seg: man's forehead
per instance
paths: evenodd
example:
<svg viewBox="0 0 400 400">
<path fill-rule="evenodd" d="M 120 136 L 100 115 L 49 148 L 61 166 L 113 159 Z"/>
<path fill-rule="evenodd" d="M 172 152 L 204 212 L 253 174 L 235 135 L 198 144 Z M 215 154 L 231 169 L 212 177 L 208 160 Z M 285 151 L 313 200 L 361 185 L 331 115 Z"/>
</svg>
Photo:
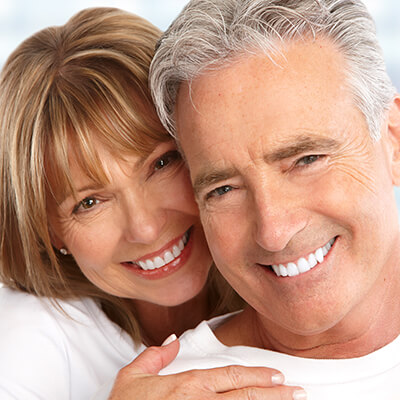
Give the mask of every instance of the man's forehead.
<svg viewBox="0 0 400 400">
<path fill-rule="evenodd" d="M 295 44 L 289 48 L 279 62 L 272 61 L 263 53 L 240 58 L 233 63 L 228 62 L 226 67 L 212 71 L 206 71 L 189 83 L 183 83 L 178 94 L 175 112 L 178 136 L 184 142 L 184 136 L 199 128 L 212 134 L 215 126 L 222 123 L 227 124 L 226 114 L 234 107 L 237 118 L 246 119 L 251 124 L 254 114 L 272 117 L 283 109 L 273 100 L 278 97 L 286 96 L 289 100 L 295 98 L 300 100 L 305 93 L 312 91 L 325 96 L 337 96 L 337 92 L 341 90 L 348 90 L 345 77 L 344 59 L 334 45 L 323 40 L 319 40 L 315 42 Z M 182 118 L 189 114 L 190 118 L 185 120 L 185 129 L 182 128 Z M 230 121 L 235 128 L 235 121 L 230 114 Z M 228 124 L 223 127 L 226 132 L 231 128 Z M 321 98 L 315 98 L 316 105 L 321 102 Z M 301 109 L 302 104 L 296 106 Z"/>
<path fill-rule="evenodd" d="M 182 96 L 187 97 L 186 105 L 194 105 L 193 99 L 206 100 L 209 88 L 219 96 L 223 93 L 217 89 L 221 89 L 230 95 L 231 86 L 219 85 L 226 79 L 236 79 L 235 92 L 248 90 L 248 84 L 243 79 L 243 71 L 247 69 L 245 64 L 252 63 L 253 69 L 251 75 L 253 87 L 263 83 L 266 74 L 270 77 L 274 74 L 292 75 L 294 79 L 306 74 L 313 75 L 322 73 L 328 75 L 343 74 L 345 59 L 339 48 L 329 38 L 318 37 L 313 39 L 293 40 L 287 43 L 282 43 L 275 54 L 267 54 L 262 51 L 253 50 L 248 52 L 242 52 L 231 58 L 219 61 L 209 69 L 205 68 L 202 72 L 189 81 L 185 81 L 180 85 L 177 100 Z M 249 76 L 248 70 L 245 74 Z"/>
<path fill-rule="evenodd" d="M 346 82 L 343 58 L 333 44 L 320 40 L 315 42 L 302 43 L 294 45 L 287 51 L 284 63 L 276 65 L 263 54 L 259 54 L 229 65 L 224 69 L 205 73 L 190 84 L 184 84 L 179 93 L 177 105 L 177 130 L 181 145 L 187 159 L 193 180 L 205 181 L 200 170 L 207 169 L 212 165 L 216 170 L 230 169 L 242 155 L 246 158 L 261 157 L 268 161 L 283 159 L 300 152 L 319 147 L 333 147 L 331 132 L 345 132 L 351 130 L 351 125 L 359 122 L 359 116 Z"/>
</svg>

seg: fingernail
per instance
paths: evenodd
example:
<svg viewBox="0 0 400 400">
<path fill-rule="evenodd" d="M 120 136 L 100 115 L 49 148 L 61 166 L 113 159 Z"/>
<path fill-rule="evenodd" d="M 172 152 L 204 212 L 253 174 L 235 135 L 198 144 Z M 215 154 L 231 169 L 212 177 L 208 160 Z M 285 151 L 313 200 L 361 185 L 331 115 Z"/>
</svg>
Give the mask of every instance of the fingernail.
<svg viewBox="0 0 400 400">
<path fill-rule="evenodd" d="M 177 339 L 177 336 L 175 334 L 171 334 L 170 336 L 166 338 L 164 342 L 163 342 L 161 346 L 165 346 L 171 343 Z"/>
<path fill-rule="evenodd" d="M 293 400 L 307 400 L 307 395 L 305 391 L 303 390 L 296 390 L 293 394 Z"/>
<path fill-rule="evenodd" d="M 272 384 L 279 385 L 283 384 L 285 380 L 285 378 L 283 374 L 282 373 L 279 373 L 272 375 L 271 380 Z"/>
</svg>

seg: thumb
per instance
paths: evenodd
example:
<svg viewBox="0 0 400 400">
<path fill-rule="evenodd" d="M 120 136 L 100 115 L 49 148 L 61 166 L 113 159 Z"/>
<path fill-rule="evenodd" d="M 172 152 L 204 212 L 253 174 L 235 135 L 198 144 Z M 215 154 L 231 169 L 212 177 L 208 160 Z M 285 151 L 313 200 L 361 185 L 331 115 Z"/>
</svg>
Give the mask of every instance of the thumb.
<svg viewBox="0 0 400 400">
<path fill-rule="evenodd" d="M 133 362 L 128 365 L 125 369 L 129 369 L 129 374 L 158 374 L 161 369 L 162 369 L 172 362 L 176 357 L 179 351 L 179 341 L 175 335 L 170 335 L 161 346 L 153 346 L 148 348 L 139 355 Z"/>
</svg>

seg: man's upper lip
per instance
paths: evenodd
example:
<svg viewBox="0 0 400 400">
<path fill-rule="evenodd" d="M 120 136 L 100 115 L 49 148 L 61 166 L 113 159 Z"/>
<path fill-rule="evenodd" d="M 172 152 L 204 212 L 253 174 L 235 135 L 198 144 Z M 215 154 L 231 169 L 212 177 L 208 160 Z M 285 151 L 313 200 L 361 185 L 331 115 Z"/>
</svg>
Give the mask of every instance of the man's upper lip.
<svg viewBox="0 0 400 400">
<path fill-rule="evenodd" d="M 320 244 L 321 245 L 316 245 L 316 247 L 308 251 L 296 252 L 296 253 L 300 255 L 294 256 L 290 256 L 286 255 L 285 257 L 280 257 L 280 260 L 276 261 L 271 259 L 266 262 L 257 262 L 257 264 L 266 266 L 275 265 L 280 265 L 278 264 L 286 265 L 290 263 L 295 263 L 301 258 L 307 258 L 311 253 L 315 253 L 318 249 L 326 245 L 331 239 L 336 238 L 334 237 L 330 238 Z M 287 261 L 282 261 L 285 260 Z"/>
<path fill-rule="evenodd" d="M 156 257 L 159 256 L 163 256 L 166 250 L 170 249 L 173 246 L 178 244 L 188 230 L 186 230 L 180 235 L 171 240 L 167 243 L 161 248 L 153 252 L 145 254 L 139 258 L 135 259 L 128 259 L 124 262 L 128 262 L 137 263 L 140 261 L 146 261 L 147 259 L 151 259 Z"/>
</svg>

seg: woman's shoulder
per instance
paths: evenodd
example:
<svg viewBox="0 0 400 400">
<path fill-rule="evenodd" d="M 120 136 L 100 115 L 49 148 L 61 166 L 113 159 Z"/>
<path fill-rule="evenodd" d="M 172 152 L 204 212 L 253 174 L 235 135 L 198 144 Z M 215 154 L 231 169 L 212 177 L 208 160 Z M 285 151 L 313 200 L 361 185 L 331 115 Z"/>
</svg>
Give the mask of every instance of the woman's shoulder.
<svg viewBox="0 0 400 400">
<path fill-rule="evenodd" d="M 97 305 L 91 300 L 86 298 L 70 301 L 60 300 L 54 300 L 44 297 L 39 297 L 28 293 L 2 286 L 0 288 L 0 320 L 6 320 L 8 327 L 4 330 L 8 331 L 13 327 L 22 324 L 27 328 L 44 324 L 53 325 L 59 325 L 73 323 L 88 324 L 93 322 L 93 317 L 101 318 L 101 311 Z M 2 327 L 6 328 L 3 323 L 0 327 L 0 331 L 3 331 Z"/>
<path fill-rule="evenodd" d="M 96 302 L 88 298 L 84 298 L 68 301 L 59 301 L 57 307 L 51 299 L 39 297 L 5 287 L 0 287 L 0 398 L 2 398 L 2 390 L 21 391 L 21 396 L 25 396 L 24 388 L 29 388 L 29 392 L 40 393 L 39 399 L 55 398 L 64 399 L 59 393 L 64 393 L 67 399 L 85 393 L 89 396 L 95 389 L 111 377 L 134 356 L 134 347 L 130 338 L 108 319 Z"/>
<path fill-rule="evenodd" d="M 47 336 L 55 334 L 53 341 L 61 342 L 64 338 L 69 342 L 75 337 L 81 344 L 87 336 L 91 341 L 97 335 L 97 342 L 101 339 L 113 347 L 113 343 L 125 342 L 129 347 L 133 345 L 130 337 L 108 318 L 97 303 L 92 299 L 83 297 L 71 300 L 57 300 L 37 296 L 3 286 L 0 289 L 0 338 L 4 338 L 4 335 L 11 335 L 11 330 L 16 335 L 28 336 L 43 333 Z"/>
</svg>

